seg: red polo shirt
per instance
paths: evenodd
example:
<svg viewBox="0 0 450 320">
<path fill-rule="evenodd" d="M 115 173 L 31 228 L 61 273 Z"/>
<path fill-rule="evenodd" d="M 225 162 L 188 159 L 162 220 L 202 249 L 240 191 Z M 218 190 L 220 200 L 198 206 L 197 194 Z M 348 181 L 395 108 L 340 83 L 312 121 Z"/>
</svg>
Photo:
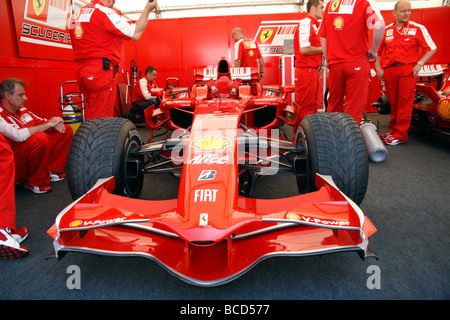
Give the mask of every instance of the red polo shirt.
<svg viewBox="0 0 450 320">
<path fill-rule="evenodd" d="M 309 67 L 318 68 L 322 63 L 322 53 L 311 55 L 305 55 L 300 52 L 300 48 L 308 47 L 310 46 L 317 47 L 321 47 L 320 38 L 317 34 L 318 29 L 320 24 L 317 19 L 308 14 L 306 18 L 302 19 L 299 24 L 295 31 L 294 36 L 295 67 Z"/>
<path fill-rule="evenodd" d="M 113 9 L 103 6 L 99 0 L 95 0 L 90 4 L 85 6 L 74 12 L 69 22 L 69 28 L 74 54 L 75 61 L 104 58 L 109 58 L 115 66 L 119 63 L 123 54 L 123 40 L 130 40 L 134 33 L 135 29 L 135 24 L 131 24 L 125 20 Z"/>
<path fill-rule="evenodd" d="M 13 114 L 6 109 L 1 103 L 0 106 L 0 115 L 7 123 L 11 124 L 18 129 L 25 128 L 29 128 L 47 122 L 47 119 L 41 118 L 30 111 L 24 107 L 18 110 L 16 114 Z"/>
<path fill-rule="evenodd" d="M 156 81 L 149 82 L 146 77 L 142 77 L 138 82 L 134 88 L 132 97 L 131 102 L 141 101 L 148 100 L 152 98 L 156 98 L 156 96 L 152 96 L 151 93 L 151 89 L 154 88 L 158 88 Z"/>
<path fill-rule="evenodd" d="M 262 57 L 258 46 L 253 40 L 243 37 L 235 43 L 235 60 L 240 60 L 241 62 L 240 67 L 258 67 L 258 59 Z"/>
<path fill-rule="evenodd" d="M 384 68 L 393 65 L 394 63 L 409 64 L 416 64 L 426 52 L 436 49 L 436 46 L 426 28 L 422 25 L 412 21 L 408 21 L 399 31 L 393 23 L 385 27 L 385 34 L 378 50 L 378 54 L 380 57 L 381 66 Z"/>
<path fill-rule="evenodd" d="M 367 54 L 370 47 L 368 31 L 377 21 L 384 20 L 377 8 L 374 0 L 341 0 L 339 1 L 330 1 L 326 6 L 321 24 L 318 33 L 320 38 L 326 38 L 327 42 L 327 58 L 330 65 L 335 63 L 360 61 L 365 58 L 367 58 Z"/>
</svg>

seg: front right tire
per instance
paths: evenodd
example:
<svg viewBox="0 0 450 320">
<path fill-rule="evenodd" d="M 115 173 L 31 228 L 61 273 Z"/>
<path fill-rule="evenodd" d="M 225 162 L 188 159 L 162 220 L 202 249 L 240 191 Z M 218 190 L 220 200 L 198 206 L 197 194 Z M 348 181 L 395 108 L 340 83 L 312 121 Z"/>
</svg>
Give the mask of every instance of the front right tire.
<svg viewBox="0 0 450 320">
<path fill-rule="evenodd" d="M 138 131 L 132 122 L 126 119 L 120 118 L 96 118 L 85 121 L 81 124 L 74 136 L 69 151 L 66 169 L 69 190 L 73 199 L 75 200 L 82 196 L 92 188 L 99 179 L 114 176 L 116 188 L 113 193 L 124 196 L 136 198 L 140 195 L 142 188 L 144 175 L 141 170 L 143 161 L 142 156 L 135 156 L 134 152 L 142 145 L 142 141 Z"/>
<path fill-rule="evenodd" d="M 304 149 L 306 154 L 308 171 L 306 176 L 297 177 L 297 184 L 299 193 L 307 193 L 317 190 L 315 183 L 315 177 L 316 173 L 331 176 L 338 188 L 358 205 L 362 202 L 365 196 L 368 184 L 369 162 L 365 145 L 359 126 L 356 122 L 350 115 L 343 113 L 326 113 L 318 113 L 309 115 L 303 119 L 298 128 L 296 134 L 296 143 L 299 149 Z"/>
</svg>

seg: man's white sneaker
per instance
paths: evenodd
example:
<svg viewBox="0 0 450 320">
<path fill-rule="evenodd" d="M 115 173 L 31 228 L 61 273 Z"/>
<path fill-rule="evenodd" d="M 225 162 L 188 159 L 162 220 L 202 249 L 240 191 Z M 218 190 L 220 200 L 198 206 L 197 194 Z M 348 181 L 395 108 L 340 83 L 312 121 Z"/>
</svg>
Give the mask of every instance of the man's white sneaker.
<svg viewBox="0 0 450 320">
<path fill-rule="evenodd" d="M 50 181 L 53 182 L 61 181 L 65 179 L 66 175 L 63 173 L 58 173 L 50 171 L 49 170 Z"/>
<path fill-rule="evenodd" d="M 384 140 L 384 142 L 388 145 L 394 146 L 397 145 L 406 143 L 406 141 L 403 141 L 393 137 L 391 137 Z"/>
<path fill-rule="evenodd" d="M 0 258 L 9 260 L 18 259 L 28 255 L 29 251 L 26 247 L 20 245 L 20 243 L 16 241 L 11 232 L 9 228 L 0 227 Z"/>
<path fill-rule="evenodd" d="M 28 230 L 26 227 L 22 227 L 20 228 L 13 230 L 15 231 L 10 230 L 10 233 L 17 242 L 20 243 L 24 241 L 27 238 L 28 234 Z"/>
<path fill-rule="evenodd" d="M 35 186 L 33 185 L 28 182 L 26 182 L 24 186 L 24 188 L 31 191 L 36 194 L 43 194 L 48 192 L 52 190 L 52 187 L 50 186 L 40 186 L 42 187 Z"/>
</svg>

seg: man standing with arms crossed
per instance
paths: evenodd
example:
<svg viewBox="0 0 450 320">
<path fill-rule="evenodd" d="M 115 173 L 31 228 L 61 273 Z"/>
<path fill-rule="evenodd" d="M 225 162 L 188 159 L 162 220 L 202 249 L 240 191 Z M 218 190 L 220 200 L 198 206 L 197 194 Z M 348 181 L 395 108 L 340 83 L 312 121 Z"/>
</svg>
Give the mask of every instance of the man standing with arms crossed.
<svg viewBox="0 0 450 320">
<path fill-rule="evenodd" d="M 302 19 L 295 31 L 294 38 L 295 66 L 295 101 L 298 108 L 297 112 L 298 116 L 293 132 L 296 133 L 297 128 L 302 119 L 306 116 L 317 112 L 317 91 L 319 88 L 319 74 L 318 69 L 322 64 L 322 50 L 319 36 L 316 34 L 320 25 L 318 20 L 322 19 L 324 8 L 324 4 L 323 0 L 309 0 L 307 4 L 307 10 L 308 14 L 306 18 Z"/>
<path fill-rule="evenodd" d="M 139 18 L 136 23 L 130 23 L 121 17 L 113 8 L 116 0 L 93 0 L 91 3 L 74 12 L 69 21 L 69 28 L 74 54 L 74 59 L 77 63 L 76 77 L 79 88 L 88 101 L 88 108 L 85 112 L 85 119 L 100 117 L 114 117 L 114 105 L 116 100 L 115 75 L 123 53 L 123 40 L 139 40 L 146 28 L 150 12 L 158 6 L 157 1 L 152 0 L 147 2 Z"/>
<path fill-rule="evenodd" d="M 353 117 L 358 124 L 362 121 L 367 104 L 368 98 L 370 61 L 375 61 L 377 54 L 377 50 L 383 37 L 385 25 L 384 20 L 376 6 L 374 0 L 341 0 L 337 1 L 330 1 L 327 5 L 318 33 L 321 39 L 322 48 L 329 68 L 329 87 L 328 112 L 344 112 L 344 95 L 345 97 L 345 112 Z M 369 32 L 373 28 L 373 39 L 370 47 L 369 43 Z"/>
<path fill-rule="evenodd" d="M 427 30 L 424 26 L 409 20 L 411 12 L 411 3 L 408 1 L 398 1 L 395 5 L 394 10 L 395 22 L 386 27 L 385 35 L 378 51 L 379 56 L 375 64 L 378 76 L 380 80 L 384 79 L 388 100 L 391 106 L 391 119 L 389 125 L 390 131 L 382 136 L 386 144 L 391 145 L 396 145 L 406 143 L 412 115 L 415 92 L 415 78 L 425 63 L 433 56 L 436 51 L 436 47 Z M 425 54 L 420 55 L 421 51 Z"/>
</svg>

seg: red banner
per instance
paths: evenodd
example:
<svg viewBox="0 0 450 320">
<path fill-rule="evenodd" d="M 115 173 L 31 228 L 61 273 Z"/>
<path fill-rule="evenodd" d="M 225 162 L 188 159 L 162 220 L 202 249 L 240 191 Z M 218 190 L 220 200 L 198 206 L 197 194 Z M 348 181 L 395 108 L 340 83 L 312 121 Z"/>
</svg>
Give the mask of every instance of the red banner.
<svg viewBox="0 0 450 320">
<path fill-rule="evenodd" d="M 70 16 L 72 5 L 72 0 L 15 0 L 11 1 L 13 10 L 16 33 L 19 51 L 19 56 L 23 57 L 40 59 L 61 60 L 73 61 L 73 56 L 71 42 L 69 32 L 67 26 L 67 21 Z"/>
</svg>

